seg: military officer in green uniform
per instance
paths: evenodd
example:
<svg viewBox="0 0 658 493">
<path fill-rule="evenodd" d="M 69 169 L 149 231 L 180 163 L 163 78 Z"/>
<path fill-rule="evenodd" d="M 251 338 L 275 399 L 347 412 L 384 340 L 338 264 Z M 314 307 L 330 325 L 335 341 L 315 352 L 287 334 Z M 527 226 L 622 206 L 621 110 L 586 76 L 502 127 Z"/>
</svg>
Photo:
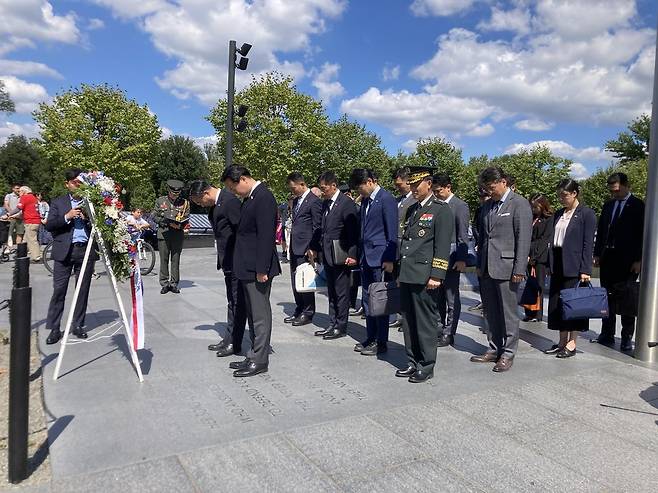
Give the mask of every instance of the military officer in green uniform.
<svg viewBox="0 0 658 493">
<path fill-rule="evenodd" d="M 432 169 L 424 167 L 413 167 L 409 176 L 409 181 L 413 195 L 416 200 L 407 210 L 401 244 L 399 267 L 399 282 L 405 347 L 409 362 L 407 368 L 396 371 L 396 376 L 408 378 L 409 382 L 416 383 L 423 382 L 432 377 L 437 353 L 437 328 L 439 313 L 439 295 L 438 288 L 446 275 L 455 221 L 449 206 L 435 198 L 432 192 Z"/>
<path fill-rule="evenodd" d="M 180 196 L 184 183 L 178 180 L 167 180 L 168 195 L 160 197 L 156 200 L 155 209 L 153 213 L 154 220 L 158 226 L 157 234 L 160 262 L 159 280 L 162 287 L 161 294 L 165 294 L 169 291 L 176 293 L 180 292 L 178 287 L 180 255 L 182 251 L 185 231 L 189 224 L 189 216 L 190 208 L 189 201 Z M 169 265 L 171 259 L 171 276 Z"/>
</svg>

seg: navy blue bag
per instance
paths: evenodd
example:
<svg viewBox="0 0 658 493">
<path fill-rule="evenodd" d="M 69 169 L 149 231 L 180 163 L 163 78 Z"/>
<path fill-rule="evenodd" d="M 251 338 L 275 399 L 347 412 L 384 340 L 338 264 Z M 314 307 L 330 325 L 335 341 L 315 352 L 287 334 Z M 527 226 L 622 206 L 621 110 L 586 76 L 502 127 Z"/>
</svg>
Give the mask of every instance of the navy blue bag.
<svg viewBox="0 0 658 493">
<path fill-rule="evenodd" d="M 563 320 L 595 319 L 598 318 L 607 318 L 609 313 L 607 290 L 601 287 L 593 287 L 589 281 L 586 285 L 573 288 L 564 289 L 560 291 L 560 299 L 562 307 Z"/>
</svg>

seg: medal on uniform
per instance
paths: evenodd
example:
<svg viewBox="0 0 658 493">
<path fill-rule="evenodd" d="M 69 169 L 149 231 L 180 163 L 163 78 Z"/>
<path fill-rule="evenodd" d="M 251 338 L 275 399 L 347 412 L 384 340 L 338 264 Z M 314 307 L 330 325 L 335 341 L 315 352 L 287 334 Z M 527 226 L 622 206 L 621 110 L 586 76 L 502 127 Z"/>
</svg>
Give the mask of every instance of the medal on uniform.
<svg viewBox="0 0 658 493">
<path fill-rule="evenodd" d="M 418 233 L 419 238 L 420 237 L 423 237 L 425 235 L 425 231 L 424 229 L 420 229 Z"/>
</svg>

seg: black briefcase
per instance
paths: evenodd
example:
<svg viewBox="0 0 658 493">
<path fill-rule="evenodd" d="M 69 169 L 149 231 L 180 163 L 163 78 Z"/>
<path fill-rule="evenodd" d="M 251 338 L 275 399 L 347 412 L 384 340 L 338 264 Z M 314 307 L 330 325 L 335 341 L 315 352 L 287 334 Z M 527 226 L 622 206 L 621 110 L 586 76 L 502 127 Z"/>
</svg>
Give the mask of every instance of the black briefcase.
<svg viewBox="0 0 658 493">
<path fill-rule="evenodd" d="M 332 240 L 331 249 L 332 254 L 332 258 L 334 265 L 338 266 L 339 265 L 344 265 L 348 257 L 348 253 L 341 247 L 340 240 Z"/>
<path fill-rule="evenodd" d="M 619 315 L 637 317 L 639 309 L 640 282 L 631 280 L 614 284 L 612 291 L 612 304 L 615 308 L 615 313 Z"/>
<path fill-rule="evenodd" d="M 395 281 L 374 282 L 370 284 L 368 289 L 369 293 L 369 316 L 381 316 L 394 314 L 400 312 L 400 289 Z"/>
</svg>

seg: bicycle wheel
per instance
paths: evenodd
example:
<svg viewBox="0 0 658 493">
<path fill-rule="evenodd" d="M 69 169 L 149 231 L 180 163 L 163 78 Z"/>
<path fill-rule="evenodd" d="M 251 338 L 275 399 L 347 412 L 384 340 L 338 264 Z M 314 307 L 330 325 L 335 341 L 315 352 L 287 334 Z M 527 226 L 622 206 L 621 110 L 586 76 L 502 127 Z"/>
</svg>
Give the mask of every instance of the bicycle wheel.
<svg viewBox="0 0 658 493">
<path fill-rule="evenodd" d="M 140 271 L 143 276 L 147 275 L 153 270 L 155 263 L 156 259 L 156 255 L 154 250 L 152 246 L 147 242 L 143 241 L 141 247 L 141 251 L 139 251 L 139 259 Z"/>
<path fill-rule="evenodd" d="M 49 272 L 50 274 L 54 274 L 54 262 L 52 258 L 52 251 L 53 243 L 51 242 L 45 247 L 42 253 L 42 260 L 45 267 Z"/>
</svg>

